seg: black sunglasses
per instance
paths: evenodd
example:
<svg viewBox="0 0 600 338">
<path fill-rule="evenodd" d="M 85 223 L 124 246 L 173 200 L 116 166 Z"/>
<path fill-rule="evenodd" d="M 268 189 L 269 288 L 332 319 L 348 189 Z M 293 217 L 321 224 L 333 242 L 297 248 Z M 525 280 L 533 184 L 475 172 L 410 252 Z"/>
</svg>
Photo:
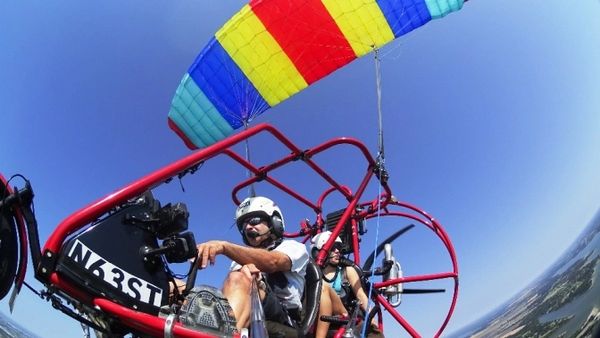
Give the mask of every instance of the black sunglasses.
<svg viewBox="0 0 600 338">
<path fill-rule="evenodd" d="M 333 251 L 337 249 L 337 250 L 341 252 L 343 247 L 342 243 L 336 242 L 335 241 L 331 248 L 331 251 Z"/>
<path fill-rule="evenodd" d="M 253 217 L 244 220 L 243 224 L 248 224 L 252 226 L 255 226 L 263 222 L 268 222 L 262 217 Z"/>
</svg>

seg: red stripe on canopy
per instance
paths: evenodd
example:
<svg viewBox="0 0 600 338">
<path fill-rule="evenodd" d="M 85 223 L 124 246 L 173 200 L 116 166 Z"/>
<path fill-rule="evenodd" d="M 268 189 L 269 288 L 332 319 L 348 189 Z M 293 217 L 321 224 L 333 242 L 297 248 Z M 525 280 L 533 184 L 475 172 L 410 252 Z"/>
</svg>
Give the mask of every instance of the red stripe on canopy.
<svg viewBox="0 0 600 338">
<path fill-rule="evenodd" d="M 269 32 L 273 36 L 304 78 L 309 85 L 355 59 L 356 57 L 350 45 L 320 0 L 287 1 L 259 0 L 250 1 L 250 6 L 255 14 L 261 21 Z"/>
</svg>

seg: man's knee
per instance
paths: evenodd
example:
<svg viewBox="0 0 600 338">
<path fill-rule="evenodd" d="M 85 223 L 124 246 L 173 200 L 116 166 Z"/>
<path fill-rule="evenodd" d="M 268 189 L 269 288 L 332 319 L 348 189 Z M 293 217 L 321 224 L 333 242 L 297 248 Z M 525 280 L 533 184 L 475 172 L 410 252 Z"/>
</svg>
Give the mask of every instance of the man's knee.
<svg viewBox="0 0 600 338">
<path fill-rule="evenodd" d="M 229 288 L 239 289 L 244 290 L 249 290 L 251 285 L 251 280 L 244 274 L 238 271 L 231 271 L 227 276 L 224 282 L 224 289 Z"/>
</svg>

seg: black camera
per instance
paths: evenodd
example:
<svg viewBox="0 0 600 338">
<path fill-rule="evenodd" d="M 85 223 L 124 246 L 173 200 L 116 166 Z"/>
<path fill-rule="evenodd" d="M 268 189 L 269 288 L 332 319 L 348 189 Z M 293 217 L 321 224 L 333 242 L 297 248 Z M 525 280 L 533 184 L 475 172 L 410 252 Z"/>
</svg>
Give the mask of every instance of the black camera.
<svg viewBox="0 0 600 338">
<path fill-rule="evenodd" d="M 188 229 L 188 222 L 189 214 L 187 207 L 184 203 L 177 203 L 173 204 L 169 203 L 161 207 L 161 203 L 153 197 L 151 191 L 148 191 L 121 207 L 129 210 L 131 206 L 141 206 L 125 213 L 123 217 L 123 223 L 133 225 L 139 227 L 152 233 L 159 239 L 164 239 L 184 231 Z"/>
<path fill-rule="evenodd" d="M 175 235 L 188 229 L 188 223 L 189 213 L 185 204 L 183 203 L 176 203 L 173 205 L 169 202 L 168 204 L 160 208 L 154 212 L 153 218 L 155 221 L 152 229 L 158 238 L 162 240 L 168 237 Z"/>
<path fill-rule="evenodd" d="M 182 232 L 188 229 L 188 223 L 189 213 L 184 203 L 177 203 L 173 204 L 169 203 L 154 211 L 152 216 L 153 222 L 151 227 L 158 239 L 163 240 L 162 246 L 157 250 L 152 250 L 155 252 L 161 252 L 169 263 L 181 263 L 197 255 L 197 250 L 194 235 L 190 232 Z"/>
<path fill-rule="evenodd" d="M 192 232 L 185 232 L 185 233 L 174 235 L 164 240 L 161 246 L 170 250 L 164 252 L 166 260 L 170 263 L 182 263 L 189 259 L 196 257 L 198 253 L 194 236 Z"/>
<path fill-rule="evenodd" d="M 163 241 L 160 247 L 144 245 L 141 249 L 142 254 L 146 257 L 151 257 L 163 255 L 169 263 L 180 263 L 184 262 L 188 259 L 196 257 L 197 251 L 194 235 L 190 232 L 185 232 L 188 228 L 188 223 L 189 213 L 184 203 L 169 203 L 161 207 L 160 202 L 153 197 L 151 192 L 148 191 L 134 201 L 132 205 L 141 205 L 145 207 L 132 212 L 124 213 L 123 223 L 133 225 L 150 233 L 156 238 Z"/>
</svg>

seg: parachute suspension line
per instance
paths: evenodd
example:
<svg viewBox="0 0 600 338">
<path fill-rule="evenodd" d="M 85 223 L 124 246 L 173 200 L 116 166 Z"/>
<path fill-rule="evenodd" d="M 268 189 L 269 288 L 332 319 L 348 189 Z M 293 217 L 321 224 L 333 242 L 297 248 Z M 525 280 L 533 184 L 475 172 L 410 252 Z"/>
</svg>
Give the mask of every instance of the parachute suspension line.
<svg viewBox="0 0 600 338">
<path fill-rule="evenodd" d="M 383 127 L 383 117 L 381 99 L 382 95 L 381 86 L 381 63 L 379 55 L 379 49 L 375 46 L 373 47 L 374 53 L 375 68 L 376 82 L 377 104 L 378 122 L 378 146 L 377 161 L 382 167 L 385 158 L 384 153 Z"/>
<path fill-rule="evenodd" d="M 245 142 L 245 158 L 247 162 L 251 162 L 250 155 L 250 146 L 248 138 L 246 138 L 244 144 Z M 256 195 L 255 187 L 253 182 L 250 186 L 248 191 L 249 197 L 255 197 Z M 247 118 L 243 120 L 244 124 L 244 130 L 248 130 L 248 118 Z M 247 178 L 250 178 L 252 174 L 251 173 L 249 169 L 248 170 L 247 168 L 246 173 Z"/>
<path fill-rule="evenodd" d="M 377 46 L 373 46 L 375 66 L 377 101 L 378 125 L 378 151 L 376 161 L 377 168 L 375 168 L 377 175 L 382 182 L 385 171 L 384 166 L 385 158 L 384 154 L 383 131 L 383 123 L 382 121 L 383 117 L 381 105 L 381 71 L 379 53 Z M 375 239 L 373 252 L 376 252 L 379 242 L 380 217 L 381 215 L 381 203 L 382 185 L 378 184 L 378 193 L 376 225 Z M 369 278 L 369 283 L 367 311 L 368 314 L 373 305 L 373 302 L 371 298 L 373 289 L 373 280 L 372 282 L 373 274 Z M 369 323 L 365 323 L 362 330 L 361 337 L 365 338 L 367 333 L 367 328 L 369 327 Z"/>
</svg>

